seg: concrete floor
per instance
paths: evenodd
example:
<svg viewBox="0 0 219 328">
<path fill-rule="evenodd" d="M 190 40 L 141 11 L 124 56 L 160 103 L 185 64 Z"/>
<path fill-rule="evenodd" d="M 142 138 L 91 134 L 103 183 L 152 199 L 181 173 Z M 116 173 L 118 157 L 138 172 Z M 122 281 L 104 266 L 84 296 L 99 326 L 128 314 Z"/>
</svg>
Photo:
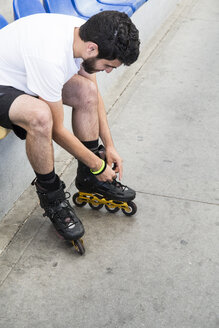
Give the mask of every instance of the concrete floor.
<svg viewBox="0 0 219 328">
<path fill-rule="evenodd" d="M 38 206 L 30 215 L 0 257 L 0 328 L 7 328 L 58 328 L 62 327 L 93 328 L 141 328 L 219 328 L 219 206 L 219 166 L 218 129 L 219 79 L 219 5 L 218 0 L 193 0 L 188 6 L 143 65 L 108 115 L 117 148 L 124 159 L 124 183 L 136 189 L 138 212 L 134 217 L 126 217 L 122 213 L 110 214 L 103 209 L 96 212 L 87 207 L 76 210 L 85 225 L 86 233 L 84 237 L 86 252 L 85 256 L 79 256 L 64 242 L 58 239 L 49 220 L 42 217 L 42 211 Z M 70 192 L 75 193 L 73 179 L 76 163 L 72 162 L 64 173 L 64 181 L 72 181 Z"/>
</svg>

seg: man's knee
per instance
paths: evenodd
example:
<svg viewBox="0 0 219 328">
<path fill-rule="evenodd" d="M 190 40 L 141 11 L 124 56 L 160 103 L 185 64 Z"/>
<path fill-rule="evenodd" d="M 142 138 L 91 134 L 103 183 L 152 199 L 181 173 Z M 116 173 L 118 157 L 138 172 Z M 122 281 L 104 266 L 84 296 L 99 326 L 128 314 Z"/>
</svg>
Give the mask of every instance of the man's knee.
<svg viewBox="0 0 219 328">
<path fill-rule="evenodd" d="M 73 84 L 69 83 L 63 91 L 63 100 L 66 105 L 69 105 L 75 108 L 83 109 L 87 110 L 88 109 L 96 106 L 98 102 L 98 92 L 96 84 L 92 81 L 84 77 L 79 77 L 79 78 L 75 84 L 76 78 Z"/>
<path fill-rule="evenodd" d="M 90 101 L 97 102 L 98 96 L 98 92 L 96 84 L 92 81 L 88 80 L 86 84 L 86 86 L 84 86 L 83 92 L 85 95 L 86 101 Z M 83 98 L 83 95 L 82 96 Z"/>
<path fill-rule="evenodd" d="M 96 109 L 96 107 L 98 103 L 98 93 L 97 88 L 94 82 L 90 81 L 91 80 L 85 79 L 88 80 L 84 84 L 80 94 L 79 93 L 78 101 L 78 105 L 80 108 L 81 109 L 88 110 L 94 108 Z"/>
<path fill-rule="evenodd" d="M 53 123 L 51 111 L 48 105 L 42 101 L 38 104 L 38 105 L 32 112 L 31 118 L 29 122 L 29 127 L 28 132 L 47 136 L 51 134 Z"/>
</svg>

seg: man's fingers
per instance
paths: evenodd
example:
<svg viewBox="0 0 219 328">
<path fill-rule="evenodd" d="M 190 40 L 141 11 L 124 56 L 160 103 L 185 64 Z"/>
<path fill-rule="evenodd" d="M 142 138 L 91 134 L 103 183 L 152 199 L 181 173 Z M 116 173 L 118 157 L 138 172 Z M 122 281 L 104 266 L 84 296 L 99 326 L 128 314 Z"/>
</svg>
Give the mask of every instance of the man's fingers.
<svg viewBox="0 0 219 328">
<path fill-rule="evenodd" d="M 119 173 L 119 179 L 121 182 L 123 174 L 123 170 L 121 169 Z"/>
<path fill-rule="evenodd" d="M 123 173 L 123 171 L 122 160 L 119 164 L 118 162 L 117 169 L 117 173 L 119 173 L 119 180 L 121 181 Z"/>
</svg>

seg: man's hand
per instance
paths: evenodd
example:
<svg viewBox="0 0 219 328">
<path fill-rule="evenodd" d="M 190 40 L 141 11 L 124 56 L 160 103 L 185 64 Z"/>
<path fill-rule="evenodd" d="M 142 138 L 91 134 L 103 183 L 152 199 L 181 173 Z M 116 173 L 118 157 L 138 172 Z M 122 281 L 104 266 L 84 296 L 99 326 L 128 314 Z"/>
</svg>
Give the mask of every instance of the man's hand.
<svg viewBox="0 0 219 328">
<path fill-rule="evenodd" d="M 103 173 L 97 176 L 96 176 L 99 181 L 106 182 L 106 181 L 111 182 L 115 179 L 116 179 L 116 174 L 114 170 L 112 170 L 112 169 L 107 163 L 107 166 Z"/>
<path fill-rule="evenodd" d="M 122 159 L 121 158 L 117 152 L 114 147 L 111 146 L 106 148 L 106 159 L 109 166 L 113 169 L 115 173 L 119 173 L 119 180 L 121 180 L 122 179 L 123 169 Z"/>
</svg>

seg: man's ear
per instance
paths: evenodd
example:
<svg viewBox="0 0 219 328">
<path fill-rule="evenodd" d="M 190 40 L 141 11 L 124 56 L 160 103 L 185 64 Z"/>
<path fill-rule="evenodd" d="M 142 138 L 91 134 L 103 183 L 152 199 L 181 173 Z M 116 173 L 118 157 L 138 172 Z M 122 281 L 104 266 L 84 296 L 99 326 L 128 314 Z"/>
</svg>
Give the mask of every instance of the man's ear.
<svg viewBox="0 0 219 328">
<path fill-rule="evenodd" d="M 86 52 L 87 52 L 88 57 L 96 57 L 98 54 L 98 45 L 95 43 L 91 42 L 87 42 Z"/>
</svg>

